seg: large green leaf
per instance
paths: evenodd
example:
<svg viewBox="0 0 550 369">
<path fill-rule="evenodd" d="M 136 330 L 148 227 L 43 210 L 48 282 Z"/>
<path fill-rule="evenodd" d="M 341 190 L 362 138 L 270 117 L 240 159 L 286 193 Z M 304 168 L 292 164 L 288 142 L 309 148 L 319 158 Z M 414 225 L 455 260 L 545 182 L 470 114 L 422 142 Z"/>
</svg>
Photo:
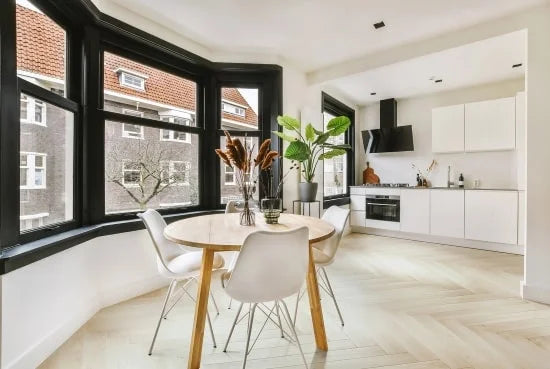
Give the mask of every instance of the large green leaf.
<svg viewBox="0 0 550 369">
<path fill-rule="evenodd" d="M 346 152 L 346 150 L 342 149 L 333 149 L 331 150 L 326 152 L 320 155 L 319 158 L 320 160 L 329 159 L 339 156 L 344 155 Z"/>
<path fill-rule="evenodd" d="M 311 123 L 308 123 L 306 127 L 305 128 L 305 136 L 308 141 L 313 142 L 315 138 L 315 131 Z"/>
<path fill-rule="evenodd" d="M 324 147 L 322 148 L 335 149 L 350 149 L 352 148 L 351 145 L 347 144 L 334 144 L 326 143 L 320 146 Z"/>
<path fill-rule="evenodd" d="M 345 116 L 340 116 L 332 119 L 328 122 L 327 127 L 331 136 L 338 136 L 345 132 L 349 127 L 351 124 L 351 122 L 349 118 Z"/>
<path fill-rule="evenodd" d="M 322 145 L 327 141 L 330 136 L 330 132 L 326 132 L 318 136 L 314 143 L 314 144 L 318 145 Z"/>
<path fill-rule="evenodd" d="M 293 142 L 297 140 L 298 139 L 294 137 L 283 133 L 278 131 L 272 131 L 272 133 L 276 135 L 285 141 L 289 142 Z"/>
<path fill-rule="evenodd" d="M 277 120 L 279 125 L 280 125 L 287 129 L 292 130 L 299 130 L 300 128 L 301 123 L 296 119 L 289 116 L 278 116 Z"/>
<path fill-rule="evenodd" d="M 316 129 L 314 128 L 313 128 L 315 133 L 318 135 L 321 135 L 325 132 Z"/>
<path fill-rule="evenodd" d="M 305 161 L 309 159 L 309 149 L 307 145 L 303 142 L 299 141 L 292 141 L 287 148 L 284 155 L 286 159 L 295 160 L 301 162 Z"/>
</svg>

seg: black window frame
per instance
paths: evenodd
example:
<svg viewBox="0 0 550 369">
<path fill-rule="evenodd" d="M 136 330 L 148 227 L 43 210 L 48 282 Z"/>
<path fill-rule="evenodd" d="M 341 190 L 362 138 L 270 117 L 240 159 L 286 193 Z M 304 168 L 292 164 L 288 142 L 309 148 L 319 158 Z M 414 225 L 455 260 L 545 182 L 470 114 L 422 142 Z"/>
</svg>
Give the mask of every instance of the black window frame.
<svg viewBox="0 0 550 369">
<path fill-rule="evenodd" d="M 350 187 L 355 181 L 355 110 L 323 91 L 321 93 L 321 113 L 327 112 L 337 117 L 340 116 L 345 116 L 349 118 L 351 122 L 349 129 L 345 132 L 345 143 L 351 146 L 346 156 L 347 174 L 347 181 L 346 192 L 342 194 L 327 196 L 324 195 L 324 179 L 323 182 L 323 205 L 325 209 L 333 205 L 341 205 L 349 203 L 350 191 Z M 323 166 L 323 177 L 324 175 L 324 164 Z"/>
<path fill-rule="evenodd" d="M 22 256 L 11 265 L 22 266 L 77 244 L 77 238 L 85 235 L 86 239 L 104 233 L 94 230 L 108 228 L 109 234 L 142 228 L 135 211 L 113 215 L 105 213 L 104 133 L 106 120 L 199 134 L 199 169 L 200 204 L 193 207 L 161 209 L 161 213 L 172 219 L 216 211 L 224 206 L 220 203 L 220 172 L 219 159 L 213 150 L 219 146 L 220 133 L 218 115 L 221 109 L 221 98 L 218 94 L 218 86 L 231 87 L 258 87 L 261 97 L 258 118 L 262 128 L 255 133 L 260 139 L 272 138 L 272 149 L 281 151 L 282 143 L 271 131 L 279 129 L 276 119 L 282 112 L 282 67 L 271 64 L 215 63 L 196 55 L 100 12 L 89 0 L 76 0 L 69 3 L 53 0 L 32 0 L 33 4 L 63 28 L 66 33 L 66 98 L 17 78 L 16 45 L 15 0 L 5 0 L 0 15 L 0 67 L 2 71 L 0 82 L 0 250 L 8 250 L 10 261 Z M 74 113 L 74 182 L 73 221 L 19 234 L 19 161 L 13 158 L 19 158 L 19 127 L 14 131 L 15 122 L 19 123 L 19 104 L 21 91 Z M 110 52 L 197 83 L 196 127 L 176 125 L 172 123 L 106 111 L 103 108 L 103 51 Z M 206 180 L 212 176 L 215 169 L 217 181 Z M 0 273 L 5 269 L 2 263 Z"/>
</svg>

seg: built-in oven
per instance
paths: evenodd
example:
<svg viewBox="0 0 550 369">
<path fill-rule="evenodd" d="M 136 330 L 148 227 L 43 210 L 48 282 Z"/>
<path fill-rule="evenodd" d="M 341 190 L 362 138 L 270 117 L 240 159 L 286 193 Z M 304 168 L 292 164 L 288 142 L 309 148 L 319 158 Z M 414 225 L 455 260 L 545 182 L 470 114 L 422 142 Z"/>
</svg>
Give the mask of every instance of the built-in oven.
<svg viewBox="0 0 550 369">
<path fill-rule="evenodd" d="M 366 219 L 384 221 L 395 222 L 400 223 L 400 197 L 396 195 L 366 195 Z"/>
</svg>

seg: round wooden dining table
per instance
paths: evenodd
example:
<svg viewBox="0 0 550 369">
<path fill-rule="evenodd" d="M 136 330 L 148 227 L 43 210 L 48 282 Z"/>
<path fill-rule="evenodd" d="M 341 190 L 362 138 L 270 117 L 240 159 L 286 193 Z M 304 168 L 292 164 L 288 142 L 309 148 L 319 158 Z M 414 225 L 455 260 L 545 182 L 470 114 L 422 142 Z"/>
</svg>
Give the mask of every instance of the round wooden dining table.
<svg viewBox="0 0 550 369">
<path fill-rule="evenodd" d="M 165 228 L 164 233 L 165 237 L 174 242 L 184 245 L 203 249 L 202 261 L 200 273 L 188 365 L 188 369 L 196 369 L 200 368 L 204 332 L 214 253 L 218 251 L 238 251 L 248 235 L 256 231 L 265 230 L 274 232 L 291 230 L 304 226 L 308 226 L 310 247 L 309 256 L 309 266 L 306 280 L 310 306 L 310 311 L 317 348 L 324 351 L 328 350 L 328 347 L 312 250 L 313 244 L 330 238 L 335 232 L 334 227 L 321 219 L 293 214 L 281 214 L 278 224 L 266 224 L 262 213 L 256 213 L 256 225 L 250 226 L 240 226 L 238 213 L 231 214 L 216 214 L 194 217 L 181 220 L 172 223 Z"/>
</svg>

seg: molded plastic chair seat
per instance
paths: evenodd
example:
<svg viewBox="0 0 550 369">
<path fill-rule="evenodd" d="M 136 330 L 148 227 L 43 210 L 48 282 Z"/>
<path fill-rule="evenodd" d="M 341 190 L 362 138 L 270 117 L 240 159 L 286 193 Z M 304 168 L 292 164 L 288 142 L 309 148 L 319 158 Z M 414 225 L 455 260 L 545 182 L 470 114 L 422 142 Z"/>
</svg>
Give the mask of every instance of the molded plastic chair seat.
<svg viewBox="0 0 550 369">
<path fill-rule="evenodd" d="M 167 268 L 170 273 L 172 278 L 178 279 L 186 279 L 190 277 L 196 277 L 201 266 L 202 258 L 202 250 L 197 252 L 189 252 L 176 257 L 167 263 Z M 214 254 L 213 269 L 221 269 L 224 265 L 224 260 L 222 256 L 218 254 Z"/>
<path fill-rule="evenodd" d="M 326 266 L 331 264 L 334 260 L 334 258 L 326 254 L 321 250 L 318 249 L 314 247 L 312 247 L 313 258 L 316 265 L 321 265 Z"/>
</svg>

